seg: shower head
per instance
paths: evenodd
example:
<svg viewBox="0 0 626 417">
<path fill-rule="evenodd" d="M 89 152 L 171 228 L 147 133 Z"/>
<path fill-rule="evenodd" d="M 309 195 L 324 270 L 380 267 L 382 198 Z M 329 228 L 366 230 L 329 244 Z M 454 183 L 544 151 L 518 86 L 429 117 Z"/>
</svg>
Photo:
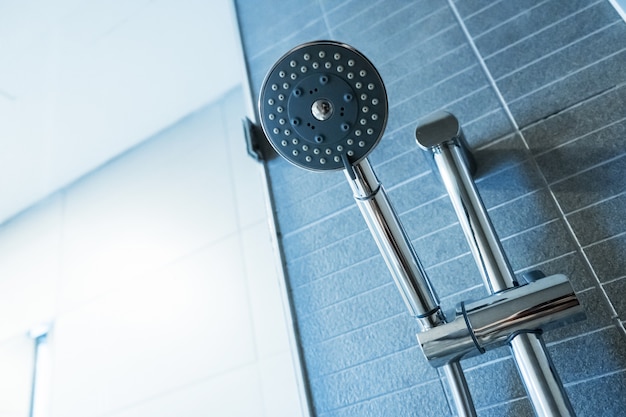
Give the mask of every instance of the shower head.
<svg viewBox="0 0 626 417">
<path fill-rule="evenodd" d="M 332 41 L 317 41 L 300 45 L 283 55 L 269 72 L 262 85 L 259 101 L 261 124 L 267 138 L 275 150 L 288 161 L 302 168 L 319 171 L 340 169 L 357 163 L 367 156 L 381 138 L 387 121 L 388 105 L 386 91 L 379 73 L 366 57 L 350 46 Z"/>
</svg>

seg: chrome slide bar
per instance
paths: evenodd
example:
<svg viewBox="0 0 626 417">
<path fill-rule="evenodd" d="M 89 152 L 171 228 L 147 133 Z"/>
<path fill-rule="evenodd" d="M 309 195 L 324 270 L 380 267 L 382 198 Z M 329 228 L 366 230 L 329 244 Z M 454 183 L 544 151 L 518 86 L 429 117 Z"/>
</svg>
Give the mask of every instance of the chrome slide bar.
<svg viewBox="0 0 626 417">
<path fill-rule="evenodd" d="M 421 120 L 416 131 L 416 138 L 420 147 L 431 152 L 438 170 L 452 203 L 490 296 L 476 304 L 464 305 L 462 315 L 449 325 L 458 327 L 439 337 L 429 331 L 419 335 L 425 348 L 437 363 L 453 360 L 458 361 L 464 354 L 469 341 L 458 333 L 469 331 L 469 337 L 478 351 L 491 344 L 507 340 L 536 414 L 541 417 L 558 416 L 573 416 L 574 412 L 541 337 L 541 328 L 565 318 L 581 317 L 582 309 L 566 277 L 558 275 L 541 279 L 534 283 L 519 287 L 509 263 L 475 185 L 468 165 L 470 156 L 458 120 L 451 113 L 438 112 Z M 457 348 L 451 350 L 452 341 L 458 336 Z M 461 329 L 460 321 L 465 322 L 465 329 Z M 432 346 L 437 346 L 435 354 L 431 352 Z"/>
</svg>

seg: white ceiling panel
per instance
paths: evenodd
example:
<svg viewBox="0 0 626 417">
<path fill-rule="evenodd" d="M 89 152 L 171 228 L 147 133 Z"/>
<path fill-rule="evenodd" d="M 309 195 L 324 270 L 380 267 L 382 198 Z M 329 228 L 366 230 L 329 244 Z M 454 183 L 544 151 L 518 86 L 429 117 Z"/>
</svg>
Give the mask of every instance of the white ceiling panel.
<svg viewBox="0 0 626 417">
<path fill-rule="evenodd" d="M 62 187 L 218 97 L 241 82 L 244 72 L 231 0 L 126 0 L 104 1 L 55 0 L 7 1 L 0 1 L 0 83 L 0 223 L 49 194 Z"/>
</svg>

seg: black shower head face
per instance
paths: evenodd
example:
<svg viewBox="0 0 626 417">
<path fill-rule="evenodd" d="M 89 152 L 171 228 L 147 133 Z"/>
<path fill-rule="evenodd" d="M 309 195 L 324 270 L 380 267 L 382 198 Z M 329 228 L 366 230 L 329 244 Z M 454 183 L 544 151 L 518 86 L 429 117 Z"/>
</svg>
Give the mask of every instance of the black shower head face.
<svg viewBox="0 0 626 417">
<path fill-rule="evenodd" d="M 267 75 L 262 87 L 259 102 L 259 109 L 263 130 L 276 151 L 293 164 L 311 170 L 335 170 L 344 168 L 347 164 L 355 164 L 367 156 L 380 140 L 386 124 L 388 109 L 387 95 L 381 78 L 376 69 L 366 57 L 350 46 L 332 41 L 319 41 L 301 45 L 288 52 L 277 62 Z"/>
</svg>

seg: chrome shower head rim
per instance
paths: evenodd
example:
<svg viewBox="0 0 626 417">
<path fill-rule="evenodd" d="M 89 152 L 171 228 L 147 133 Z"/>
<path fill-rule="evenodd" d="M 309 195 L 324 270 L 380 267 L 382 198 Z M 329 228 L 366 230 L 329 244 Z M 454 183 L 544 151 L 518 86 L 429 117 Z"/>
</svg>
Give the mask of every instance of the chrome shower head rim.
<svg viewBox="0 0 626 417">
<path fill-rule="evenodd" d="M 279 59 L 265 77 L 260 93 L 258 106 L 262 128 L 273 148 L 289 162 L 306 169 L 320 171 L 343 169 L 347 164 L 354 165 L 366 157 L 381 139 L 386 125 L 388 109 L 387 93 L 379 73 L 368 59 L 353 47 L 334 41 L 316 41 L 306 43 L 293 48 Z"/>
</svg>

